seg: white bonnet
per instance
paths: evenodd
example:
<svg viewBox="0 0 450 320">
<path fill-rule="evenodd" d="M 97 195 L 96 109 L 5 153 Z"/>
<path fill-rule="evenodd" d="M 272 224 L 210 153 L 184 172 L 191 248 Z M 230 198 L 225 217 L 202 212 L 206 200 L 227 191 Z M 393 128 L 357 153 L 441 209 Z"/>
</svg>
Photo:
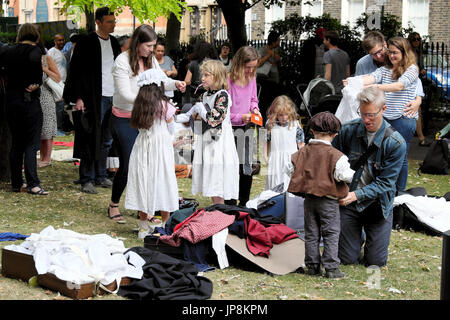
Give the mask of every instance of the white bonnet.
<svg viewBox="0 0 450 320">
<path fill-rule="evenodd" d="M 159 69 L 153 68 L 151 68 L 139 74 L 137 82 L 137 86 L 141 87 L 145 85 L 156 84 L 156 85 L 161 86 L 161 82 L 164 82 L 167 78 L 167 77 L 163 71 Z"/>
</svg>

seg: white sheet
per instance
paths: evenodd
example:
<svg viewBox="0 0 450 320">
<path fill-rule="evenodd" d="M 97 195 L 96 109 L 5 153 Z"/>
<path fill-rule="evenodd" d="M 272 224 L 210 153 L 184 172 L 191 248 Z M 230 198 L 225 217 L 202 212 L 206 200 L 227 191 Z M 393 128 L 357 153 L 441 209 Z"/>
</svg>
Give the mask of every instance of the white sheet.
<svg viewBox="0 0 450 320">
<path fill-rule="evenodd" d="M 394 206 L 406 204 L 411 211 L 416 215 L 419 221 L 438 231 L 443 232 L 450 230 L 450 201 L 446 201 L 444 197 L 438 198 L 433 198 L 425 196 L 413 196 L 407 194 L 395 197 Z"/>
<path fill-rule="evenodd" d="M 38 234 L 33 233 L 20 245 L 13 245 L 5 247 L 7 249 L 33 255 L 36 269 L 39 274 L 52 273 L 60 279 L 75 284 L 84 284 L 94 282 L 99 282 L 104 285 L 108 285 L 115 280 L 123 277 L 127 277 L 140 279 L 143 274 L 142 266 L 145 262 L 141 257 L 134 253 L 123 254 L 126 250 L 122 241 L 113 238 L 105 234 L 89 235 L 77 233 L 66 229 L 59 229 L 55 230 L 52 226 L 48 226 Z"/>
</svg>

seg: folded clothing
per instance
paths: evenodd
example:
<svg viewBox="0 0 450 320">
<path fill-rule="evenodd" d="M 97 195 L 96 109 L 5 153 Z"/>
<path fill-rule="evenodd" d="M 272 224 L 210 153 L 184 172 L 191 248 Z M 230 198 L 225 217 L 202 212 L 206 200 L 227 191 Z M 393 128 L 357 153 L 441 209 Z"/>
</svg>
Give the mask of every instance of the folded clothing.
<svg viewBox="0 0 450 320">
<path fill-rule="evenodd" d="M 6 232 L 4 233 L 0 233 L 0 241 L 13 241 L 26 239 L 29 236 L 16 233 Z"/>
</svg>

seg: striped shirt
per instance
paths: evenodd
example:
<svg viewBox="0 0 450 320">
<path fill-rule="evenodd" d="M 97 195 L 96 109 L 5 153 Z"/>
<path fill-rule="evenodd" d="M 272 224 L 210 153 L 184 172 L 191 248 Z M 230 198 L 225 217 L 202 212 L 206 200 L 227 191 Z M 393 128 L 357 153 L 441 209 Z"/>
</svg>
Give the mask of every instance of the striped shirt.
<svg viewBox="0 0 450 320">
<path fill-rule="evenodd" d="M 385 92 L 386 96 L 386 110 L 383 115 L 386 119 L 393 120 L 397 119 L 403 116 L 403 110 L 407 104 L 415 99 L 416 95 L 416 81 L 418 78 L 418 69 L 416 65 L 412 65 L 396 80 L 392 78 L 392 70 L 382 66 L 372 73 L 375 79 L 375 83 L 382 84 L 389 84 L 397 82 L 402 82 L 404 86 L 404 90 L 393 92 Z M 418 119 L 418 113 L 416 112 L 414 118 Z"/>
</svg>

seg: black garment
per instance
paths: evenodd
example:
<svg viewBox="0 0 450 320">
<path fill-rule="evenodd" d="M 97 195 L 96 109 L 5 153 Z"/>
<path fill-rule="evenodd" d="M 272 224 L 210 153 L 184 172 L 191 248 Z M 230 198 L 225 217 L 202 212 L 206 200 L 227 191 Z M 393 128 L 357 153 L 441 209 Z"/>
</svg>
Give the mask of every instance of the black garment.
<svg viewBox="0 0 450 320">
<path fill-rule="evenodd" d="M 197 275 L 198 269 L 192 264 L 143 247 L 135 247 L 130 249 L 142 257 L 146 262 L 143 268 L 144 274 L 142 279 L 132 279 L 131 283 L 120 287 L 118 294 L 128 298 L 142 300 L 146 299 L 159 300 L 199 300 L 211 298 L 213 286 L 211 280 Z"/>
<path fill-rule="evenodd" d="M 43 118 L 42 111 L 39 99 L 40 95 L 40 88 L 30 93 L 25 90 L 31 84 L 42 84 L 42 67 L 41 58 L 42 54 L 39 47 L 28 44 L 18 44 L 2 52 L 0 59 L 0 63 L 6 79 L 6 114 L 11 132 L 12 142 L 10 154 L 11 182 L 13 189 L 20 189 L 23 183 L 22 170 L 22 163 L 24 166 L 25 176 L 28 187 L 32 188 L 41 185 L 37 174 L 37 167 L 36 154 L 39 149 Z"/>
<path fill-rule="evenodd" d="M 284 223 L 284 216 L 278 217 L 267 215 L 262 216 L 260 212 L 256 209 L 252 208 L 233 206 L 235 205 L 220 204 L 216 204 L 205 208 L 205 211 L 213 211 L 217 210 L 226 214 L 235 215 L 237 219 L 240 215 L 239 212 L 245 212 L 249 214 L 251 218 L 256 220 L 262 223 L 269 224 L 279 224 Z"/>
<path fill-rule="evenodd" d="M 70 66 L 65 85 L 63 97 L 67 104 L 71 103 L 75 104 L 78 98 L 83 99 L 85 110 L 85 117 L 86 123 L 92 124 L 92 132 L 87 132 L 83 126 L 75 125 L 74 157 L 82 159 L 97 160 L 100 158 L 100 150 L 102 134 L 101 125 L 102 74 L 101 48 L 97 33 L 93 32 L 79 40 L 76 45 L 70 62 Z M 116 38 L 110 35 L 111 43 L 114 59 L 121 53 L 121 48 Z"/>
</svg>

